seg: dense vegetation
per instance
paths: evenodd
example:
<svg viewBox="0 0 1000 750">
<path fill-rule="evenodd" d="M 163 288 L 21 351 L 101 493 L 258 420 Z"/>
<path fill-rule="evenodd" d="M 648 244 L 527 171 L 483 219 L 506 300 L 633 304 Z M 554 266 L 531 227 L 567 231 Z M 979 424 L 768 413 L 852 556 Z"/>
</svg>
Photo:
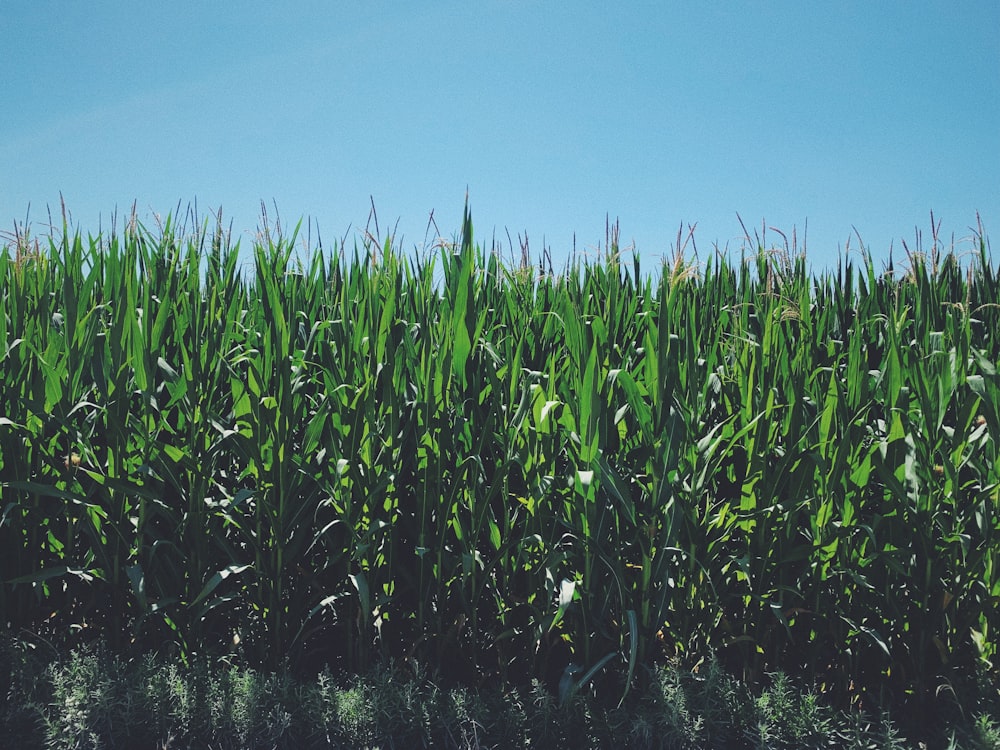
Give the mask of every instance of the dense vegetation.
<svg viewBox="0 0 1000 750">
<path fill-rule="evenodd" d="M 840 707 L 925 709 L 995 678 L 1000 580 L 1000 374 L 1000 282 L 981 234 L 971 258 L 940 250 L 908 253 L 902 271 L 879 272 L 867 255 L 815 276 L 789 247 L 688 265 L 680 255 L 649 273 L 611 241 L 600 258 L 572 262 L 561 273 L 475 245 L 468 212 L 459 238 L 421 257 L 404 256 L 389 242 L 298 256 L 294 239 L 265 233 L 242 251 L 220 230 L 179 233 L 170 222 L 155 233 L 131 222 L 121 234 L 86 238 L 66 231 L 40 244 L 18 237 L 0 252 L 0 620 L 10 633 L 69 644 L 101 641 L 117 654 L 157 653 L 192 663 L 205 654 L 229 654 L 248 665 L 315 676 L 323 667 L 356 674 L 393 659 L 431 669 L 445 684 L 525 686 L 536 678 L 563 702 L 581 690 L 616 704 L 665 662 L 695 670 L 715 662 L 751 685 L 778 671 L 795 676 Z"/>
<path fill-rule="evenodd" d="M 629 750 L 898 750 L 918 746 L 889 717 L 833 709 L 821 697 L 781 674 L 752 690 L 710 661 L 696 673 L 669 667 L 656 667 L 621 707 L 582 691 L 565 704 L 538 683 L 519 688 L 443 686 L 422 669 L 378 667 L 364 676 L 335 674 L 325 669 L 312 678 L 293 678 L 287 671 L 263 672 L 216 659 L 197 658 L 187 665 L 148 654 L 125 659 L 87 646 L 62 655 L 22 642 L 0 643 L 0 683 L 10 673 L 11 691 L 6 705 L 0 700 L 0 738 L 16 738 L 16 750 L 91 750 L 121 748 L 177 750 L 372 750 L 376 748 L 425 748 L 523 750 L 542 747 Z M 955 750 L 993 750 L 1000 746 L 1000 730 L 995 703 L 962 717 L 958 711 L 922 735 L 931 745 Z"/>
</svg>

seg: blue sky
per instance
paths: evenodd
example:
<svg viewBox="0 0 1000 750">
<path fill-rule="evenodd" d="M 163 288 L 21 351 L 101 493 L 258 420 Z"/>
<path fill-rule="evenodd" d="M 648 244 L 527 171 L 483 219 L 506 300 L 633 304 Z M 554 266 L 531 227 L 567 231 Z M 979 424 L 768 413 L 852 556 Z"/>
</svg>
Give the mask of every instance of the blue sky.
<svg viewBox="0 0 1000 750">
<path fill-rule="evenodd" d="M 467 189 L 478 241 L 527 235 L 534 253 L 546 245 L 558 260 L 574 246 L 586 252 L 605 240 L 605 217 L 620 219 L 621 237 L 650 262 L 672 251 L 680 226 L 698 225 L 693 236 L 702 259 L 717 245 L 738 253 L 742 232 L 737 213 L 751 230 L 764 224 L 806 236 L 812 267 L 832 266 L 856 228 L 876 259 L 921 228 L 928 245 L 932 209 L 946 239 L 964 240 L 980 211 L 987 233 L 1000 225 L 1000 2 L 982 1 L 625 3 L 498 0 L 411 3 L 346 0 L 339 2 L 141 3 L 71 0 L 15 0 L 4 3 L 3 100 L 0 118 L 0 232 L 29 217 L 37 233 L 63 194 L 74 224 L 87 233 L 109 225 L 112 211 L 125 216 L 134 201 L 145 222 L 196 201 L 202 214 L 221 208 L 237 234 L 250 238 L 259 221 L 261 199 L 289 225 L 304 217 L 318 223 L 326 247 L 345 237 L 352 246 L 375 203 L 382 235 L 395 225 L 404 250 L 422 246 L 430 212 L 446 238 L 458 231 Z M 768 230 L 767 245 L 781 239 Z"/>
</svg>

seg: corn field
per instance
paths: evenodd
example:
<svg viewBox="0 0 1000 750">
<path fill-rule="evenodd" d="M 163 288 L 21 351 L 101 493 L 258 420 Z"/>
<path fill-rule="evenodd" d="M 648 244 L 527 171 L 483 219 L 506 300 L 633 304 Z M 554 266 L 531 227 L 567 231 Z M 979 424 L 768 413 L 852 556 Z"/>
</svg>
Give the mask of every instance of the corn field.
<svg viewBox="0 0 1000 750">
<path fill-rule="evenodd" d="M 658 662 L 673 660 L 693 668 L 711 655 L 749 681 L 778 669 L 804 677 L 847 704 L 931 694 L 955 679 L 990 669 L 997 656 L 1000 590 L 1000 283 L 981 232 L 971 258 L 944 252 L 909 253 L 904 274 L 879 272 L 868 255 L 813 276 L 802 257 L 757 249 L 738 262 L 716 255 L 697 267 L 678 258 L 650 271 L 616 247 L 556 273 L 475 245 L 468 209 L 460 235 L 421 257 L 409 257 L 387 241 L 299 256 L 291 239 L 265 233 L 243 251 L 220 229 L 181 232 L 169 221 L 155 233 L 131 222 L 120 234 L 85 238 L 67 231 L 41 242 L 10 241 L 0 253 L 0 618 L 10 632 L 178 654 L 233 653 L 265 667 L 322 665 L 360 672 L 385 659 L 417 661 L 452 679 L 517 685 L 536 678 L 558 685 L 563 696 L 597 684 L 621 697 Z"/>
</svg>

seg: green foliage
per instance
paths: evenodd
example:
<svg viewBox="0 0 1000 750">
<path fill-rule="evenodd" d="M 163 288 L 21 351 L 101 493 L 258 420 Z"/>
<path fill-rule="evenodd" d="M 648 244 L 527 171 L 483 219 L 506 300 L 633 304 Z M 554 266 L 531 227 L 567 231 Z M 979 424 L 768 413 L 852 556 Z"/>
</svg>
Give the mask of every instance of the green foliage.
<svg viewBox="0 0 1000 750">
<path fill-rule="evenodd" d="M 981 236 L 978 255 L 962 268 L 953 254 L 911 254 L 906 275 L 878 274 L 870 257 L 812 277 L 803 258 L 760 246 L 735 265 L 716 255 L 698 269 L 677 257 L 654 276 L 625 261 L 615 241 L 594 261 L 572 260 L 560 275 L 476 246 L 467 210 L 460 237 L 423 257 L 406 257 L 388 242 L 297 256 L 295 239 L 264 233 L 249 251 L 253 269 L 242 275 L 239 252 L 219 227 L 182 233 L 170 220 L 155 234 L 131 221 L 120 236 L 52 235 L 46 247 L 17 244 L 0 251 L 0 618 L 7 629 L 65 642 L 106 641 L 115 653 L 163 652 L 195 666 L 203 656 L 224 654 L 273 674 L 284 664 L 306 674 L 328 667 L 360 673 L 389 660 L 415 664 L 451 684 L 539 685 L 568 711 L 582 694 L 612 711 L 669 659 L 691 670 L 714 652 L 727 670 L 756 685 L 778 672 L 816 686 L 841 707 L 906 706 L 931 719 L 965 683 L 994 673 L 997 643 L 1000 392 L 1000 288 Z M 231 721 L 234 737 L 260 709 L 252 689 L 234 684 Z M 701 741 L 682 713 L 683 741 Z M 172 703 L 193 700 L 162 686 Z"/>
<path fill-rule="evenodd" d="M 946 725 L 921 728 L 904 712 L 898 725 L 885 716 L 874 718 L 860 711 L 837 711 L 820 696 L 778 673 L 756 696 L 711 660 L 695 673 L 672 666 L 656 667 L 645 687 L 637 688 L 621 707 L 609 707 L 583 693 L 564 705 L 541 685 L 519 689 L 444 687 L 407 666 L 383 666 L 361 676 L 335 678 L 327 669 L 309 679 L 293 679 L 286 671 L 270 674 L 201 659 L 192 665 L 152 656 L 126 661 L 100 649 L 73 650 L 60 655 L 19 642 L 7 642 L 0 655 L 17 663 L 9 675 L 10 692 L 0 707 L 0 727 L 5 738 L 24 750 L 47 748 L 216 748 L 220 750 L 408 747 L 485 748 L 581 747 L 656 750 L 699 748 L 746 750 L 792 748 L 883 749 L 924 746 L 981 749 L 997 747 L 997 713 L 980 708 Z M 907 738 L 902 729 L 920 730 Z M 995 700 L 987 691 L 975 697 Z"/>
</svg>

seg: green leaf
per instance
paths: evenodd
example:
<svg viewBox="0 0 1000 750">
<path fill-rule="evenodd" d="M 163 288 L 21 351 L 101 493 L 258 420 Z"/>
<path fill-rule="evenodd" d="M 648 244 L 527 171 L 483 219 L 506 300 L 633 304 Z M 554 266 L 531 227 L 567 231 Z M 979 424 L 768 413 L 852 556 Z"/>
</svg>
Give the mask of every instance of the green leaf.
<svg viewBox="0 0 1000 750">
<path fill-rule="evenodd" d="M 236 575 L 252 567 L 248 564 L 240 565 L 232 564 L 214 573 L 204 585 L 197 597 L 193 600 L 189 606 L 194 607 L 202 602 L 224 581 L 232 575 Z"/>
</svg>

